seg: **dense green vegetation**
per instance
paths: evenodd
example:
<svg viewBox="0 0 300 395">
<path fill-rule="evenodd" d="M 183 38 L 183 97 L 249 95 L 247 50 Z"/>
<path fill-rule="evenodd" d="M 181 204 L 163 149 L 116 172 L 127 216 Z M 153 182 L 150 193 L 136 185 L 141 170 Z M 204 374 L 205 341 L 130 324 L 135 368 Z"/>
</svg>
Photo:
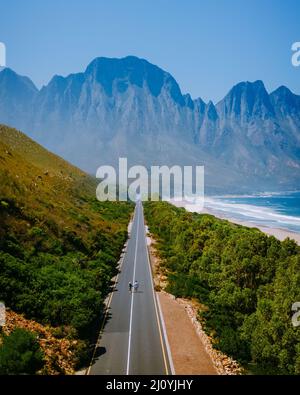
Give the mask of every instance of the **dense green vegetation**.
<svg viewBox="0 0 300 395">
<path fill-rule="evenodd" d="M 0 349 L 0 375 L 13 374 L 34 374 L 43 367 L 43 355 L 38 342 L 34 334 L 23 329 L 17 328 L 8 336 L 4 334 L 1 340 L 2 343 Z"/>
<path fill-rule="evenodd" d="M 34 226 L 29 228 L 26 234 L 18 235 L 11 229 L 0 241 L 0 267 L 1 271 L 0 280 L 0 296 L 6 304 L 17 312 L 25 313 L 27 317 L 44 323 L 48 323 L 54 326 L 61 325 L 71 325 L 82 334 L 96 318 L 101 310 L 103 300 L 109 289 L 111 277 L 116 273 L 116 265 L 123 245 L 126 239 L 126 226 L 129 219 L 130 208 L 123 204 L 122 215 L 116 210 L 120 223 L 120 228 L 115 231 L 102 229 L 91 230 L 85 240 L 73 232 L 63 230 L 53 237 L 45 225 L 41 227 Z M 113 206 L 110 207 L 111 203 L 101 203 L 96 201 L 92 202 L 93 210 L 101 217 L 109 218 L 110 222 L 116 221 Z M 0 217 L 6 216 L 0 210 Z"/>
<path fill-rule="evenodd" d="M 96 181 L 71 165 L 47 151 L 18 131 L 0 125 L 0 299 L 10 308 L 19 313 L 24 313 L 27 318 L 57 327 L 68 326 L 73 334 L 85 339 L 91 326 L 100 318 L 104 299 L 109 289 L 112 276 L 117 272 L 116 268 L 122 248 L 127 236 L 127 227 L 133 207 L 131 204 L 118 202 L 100 202 L 95 199 Z"/>
<path fill-rule="evenodd" d="M 291 374 L 300 374 L 300 327 L 292 327 L 292 303 L 300 300 L 300 248 L 295 242 L 288 239 L 282 242 L 273 237 L 269 237 L 259 230 L 236 225 L 209 215 L 190 213 L 163 202 L 150 202 L 145 205 L 145 214 L 150 230 L 158 241 L 157 245 L 162 261 L 162 265 L 168 276 L 168 291 L 178 297 L 195 297 L 208 308 L 200 312 L 206 329 L 214 338 L 219 349 L 246 365 L 251 362 L 251 370 L 256 373 Z"/>
</svg>

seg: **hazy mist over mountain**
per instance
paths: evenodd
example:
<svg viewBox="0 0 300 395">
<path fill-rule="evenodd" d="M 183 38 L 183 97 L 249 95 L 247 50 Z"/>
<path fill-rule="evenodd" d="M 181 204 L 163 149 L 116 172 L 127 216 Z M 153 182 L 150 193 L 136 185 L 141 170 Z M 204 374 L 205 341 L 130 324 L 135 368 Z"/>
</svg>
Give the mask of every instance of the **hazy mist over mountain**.
<svg viewBox="0 0 300 395">
<path fill-rule="evenodd" d="M 27 77 L 21 77 L 8 68 L 0 72 L 0 122 L 21 129 L 46 147 L 90 173 L 95 174 L 97 167 L 103 164 L 116 164 L 119 157 L 128 157 L 129 164 L 205 165 L 205 184 L 208 192 L 236 192 L 296 189 L 300 184 L 300 96 L 295 95 L 286 87 L 282 86 L 270 94 L 266 90 L 262 81 L 242 82 L 234 86 L 222 101 L 215 105 L 211 102 L 206 103 L 199 98 L 194 100 L 188 95 L 183 95 L 177 82 L 170 74 L 145 60 L 131 56 L 121 59 L 97 58 L 90 63 L 84 73 L 72 74 L 66 77 L 54 76 L 48 85 L 38 90 Z"/>
</svg>

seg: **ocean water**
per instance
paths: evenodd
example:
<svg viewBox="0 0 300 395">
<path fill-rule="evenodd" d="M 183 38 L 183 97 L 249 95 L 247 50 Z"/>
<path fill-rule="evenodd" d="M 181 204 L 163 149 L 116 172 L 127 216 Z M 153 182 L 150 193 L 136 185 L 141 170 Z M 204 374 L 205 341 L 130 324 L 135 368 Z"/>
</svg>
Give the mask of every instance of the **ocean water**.
<svg viewBox="0 0 300 395">
<path fill-rule="evenodd" d="M 266 193 L 257 195 L 237 196 L 218 196 L 205 198 L 204 206 L 217 215 L 219 214 L 223 217 L 246 221 L 258 226 L 262 226 L 278 228 L 289 230 L 295 232 L 300 233 L 300 191 L 296 192 L 276 193 Z"/>
</svg>

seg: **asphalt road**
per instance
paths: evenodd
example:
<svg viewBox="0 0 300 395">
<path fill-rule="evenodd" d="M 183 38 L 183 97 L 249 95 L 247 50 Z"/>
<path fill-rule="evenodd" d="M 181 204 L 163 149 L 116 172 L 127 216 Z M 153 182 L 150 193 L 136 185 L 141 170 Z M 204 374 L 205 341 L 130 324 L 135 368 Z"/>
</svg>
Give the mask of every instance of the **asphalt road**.
<svg viewBox="0 0 300 395">
<path fill-rule="evenodd" d="M 115 288 L 110 297 L 107 318 L 99 337 L 92 363 L 87 374 L 96 375 L 106 374 L 117 375 L 160 375 L 171 374 L 165 340 L 154 291 L 146 244 L 143 208 L 141 202 L 137 202 L 131 232 Z M 139 281 L 139 288 L 137 292 L 130 293 L 128 289 L 128 282 Z"/>
</svg>

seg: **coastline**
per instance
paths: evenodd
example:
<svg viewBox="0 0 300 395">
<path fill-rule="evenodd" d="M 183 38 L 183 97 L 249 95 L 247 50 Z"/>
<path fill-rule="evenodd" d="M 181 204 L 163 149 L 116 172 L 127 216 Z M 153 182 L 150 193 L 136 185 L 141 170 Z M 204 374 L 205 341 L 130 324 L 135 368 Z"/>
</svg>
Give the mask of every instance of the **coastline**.
<svg viewBox="0 0 300 395">
<path fill-rule="evenodd" d="M 293 240 L 300 245 L 300 234 L 292 231 L 280 228 L 264 226 L 259 225 L 254 223 L 241 220 L 228 216 L 222 214 L 216 211 L 208 209 L 204 207 L 201 211 L 195 211 L 201 214 L 209 214 L 214 216 L 220 219 L 227 220 L 232 223 L 252 228 L 256 228 L 260 230 L 264 233 L 270 236 L 274 236 L 281 241 L 288 237 Z M 187 211 L 191 211 L 192 205 L 185 201 L 180 201 L 182 202 L 171 200 L 170 203 L 177 207 L 185 208 Z"/>
</svg>

